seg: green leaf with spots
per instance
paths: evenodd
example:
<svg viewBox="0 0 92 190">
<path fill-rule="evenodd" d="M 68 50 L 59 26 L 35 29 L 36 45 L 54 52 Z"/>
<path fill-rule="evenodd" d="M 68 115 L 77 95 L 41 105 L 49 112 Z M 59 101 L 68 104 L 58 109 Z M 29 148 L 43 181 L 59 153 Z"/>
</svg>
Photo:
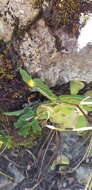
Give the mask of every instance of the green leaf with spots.
<svg viewBox="0 0 92 190">
<path fill-rule="evenodd" d="M 60 105 L 56 105 L 53 109 L 53 112 L 51 113 L 50 120 L 54 123 L 58 124 L 61 130 L 65 130 L 67 127 L 67 129 L 71 128 L 71 129 L 76 127 L 76 123 L 77 113 L 75 107 L 71 106 L 72 105 L 62 104 L 58 104 Z"/>
</svg>

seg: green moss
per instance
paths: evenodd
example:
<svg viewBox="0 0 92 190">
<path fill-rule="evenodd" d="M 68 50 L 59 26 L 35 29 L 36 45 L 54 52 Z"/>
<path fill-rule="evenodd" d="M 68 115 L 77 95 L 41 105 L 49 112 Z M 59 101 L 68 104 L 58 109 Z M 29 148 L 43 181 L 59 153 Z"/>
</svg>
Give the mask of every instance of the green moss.
<svg viewBox="0 0 92 190">
<path fill-rule="evenodd" d="M 57 28 L 60 24 L 65 25 L 70 24 L 74 21 L 72 20 L 77 20 L 79 19 L 79 15 L 81 6 L 81 4 L 79 0 L 56 0 L 58 1 L 54 0 L 51 0 L 52 11 L 52 15 L 51 18 L 48 18 L 49 23 L 53 26 L 57 26 Z"/>
<path fill-rule="evenodd" d="M 14 64 L 13 64 L 11 59 L 9 55 L 12 48 L 12 46 L 10 42 L 9 44 L 8 42 L 7 47 L 5 47 L 5 50 L 4 48 L 0 55 L 0 79 L 4 78 L 9 79 L 13 79 L 15 77 L 14 70 L 15 67 Z"/>
<path fill-rule="evenodd" d="M 45 0 L 35 0 L 34 3 L 34 7 L 37 8 L 43 7 L 42 6 L 42 5 L 44 1 Z"/>
<path fill-rule="evenodd" d="M 82 2 L 79 0 L 46 0 L 47 3 L 48 1 L 48 5 L 47 9 L 48 9 L 46 16 L 46 22 L 49 26 L 56 27 L 54 28 L 61 26 L 59 25 L 64 25 L 64 26 L 73 24 L 74 22 L 77 23 L 79 22 L 79 19 L 81 11 L 84 12 L 87 8 L 87 4 L 86 2 Z M 42 7 L 42 6 L 44 2 L 43 0 L 36 0 L 35 3 L 36 6 L 41 7 Z M 47 13 L 50 12 L 50 14 Z"/>
<path fill-rule="evenodd" d="M 0 74 L 3 74 L 4 73 L 6 69 L 2 67 L 0 69 Z"/>
<path fill-rule="evenodd" d="M 73 19 L 78 19 L 79 15 L 78 13 L 80 12 L 78 12 L 80 8 L 80 1 L 78 0 L 65 0 L 61 1 L 63 0 L 58 0 L 57 4 L 56 2 L 56 8 L 58 9 L 58 13 L 60 16 L 61 21 L 62 19 L 63 24 L 68 24 L 71 20 L 73 16 L 75 18 Z"/>
</svg>

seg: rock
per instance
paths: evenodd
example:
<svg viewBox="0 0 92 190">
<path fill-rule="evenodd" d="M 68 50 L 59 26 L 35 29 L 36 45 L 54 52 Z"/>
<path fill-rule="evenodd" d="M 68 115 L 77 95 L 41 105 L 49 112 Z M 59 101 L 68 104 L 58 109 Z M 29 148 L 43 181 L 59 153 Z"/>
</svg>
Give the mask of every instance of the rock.
<svg viewBox="0 0 92 190">
<path fill-rule="evenodd" d="M 5 23 L 3 19 L 0 19 L 0 39 L 2 39 L 6 41 L 9 41 L 11 39 L 13 30 L 13 27 L 12 27 L 6 23 Z M 8 29 L 8 33 L 7 31 Z"/>
<path fill-rule="evenodd" d="M 74 166 L 74 167 L 78 164 L 80 159 L 82 159 L 86 150 L 87 146 L 84 144 L 83 144 L 85 140 L 86 136 L 81 135 L 74 132 L 68 132 L 63 133 L 63 142 L 64 144 L 62 149 L 62 143 L 60 143 L 60 148 L 61 146 L 60 150 L 62 150 L 62 153 L 71 160 L 72 166 Z M 62 140 L 62 133 L 61 135 L 61 142 Z"/>
<path fill-rule="evenodd" d="M 20 25 L 26 25 L 29 20 L 31 20 L 32 21 L 38 13 L 39 11 L 39 9 L 34 7 L 34 5 L 35 1 L 31 0 L 18 0 L 12 1 L 14 0 L 7 1 L 9 0 L 4 0 L 3 2 L 0 0 L 1 7 L 0 5 L 1 16 L 6 20 L 6 22 L 10 23 L 8 24 L 13 24 L 16 18 L 19 18 Z"/>
<path fill-rule="evenodd" d="M 0 190 L 11 190 L 19 183 L 24 179 L 24 177 L 18 170 L 13 164 L 12 166 L 8 166 L 7 170 L 8 168 L 8 172 L 10 172 L 11 173 L 13 177 L 12 177 L 7 174 L 6 177 L 2 175 L 2 177 L 0 174 Z M 14 177 L 14 183 L 12 180 Z"/>
<path fill-rule="evenodd" d="M 40 53 L 36 54 L 36 56 L 37 57 L 33 56 L 33 61 L 35 57 L 35 62 L 36 60 L 38 61 L 34 63 L 36 64 L 33 64 L 32 59 L 31 57 L 31 61 L 25 61 L 24 64 L 30 74 L 35 74 L 43 80 L 50 86 L 61 85 L 62 83 L 66 83 L 70 81 L 71 80 L 79 80 L 88 82 L 92 81 L 92 65 L 91 67 L 92 61 L 92 47 L 90 47 L 86 48 L 79 52 L 80 53 L 75 52 L 68 54 L 61 55 L 60 52 L 56 51 L 56 48 L 53 49 L 54 43 L 54 38 L 53 41 L 53 46 L 52 44 L 53 54 L 52 52 L 48 53 L 47 50 L 46 52 L 44 47 L 43 50 L 43 54 Z M 34 47 L 32 52 L 36 52 Z M 40 47 L 39 50 L 36 51 L 40 51 Z"/>
<path fill-rule="evenodd" d="M 85 167 L 81 166 L 76 170 L 76 174 L 77 178 L 79 181 L 84 183 L 85 185 L 88 181 L 89 177 L 92 172 L 92 168 L 91 168 L 87 166 L 83 166 Z"/>
<path fill-rule="evenodd" d="M 50 26 L 46 22 L 46 18 L 50 13 L 50 9 L 48 5 L 47 1 L 44 1 L 43 11 L 42 15 L 39 15 L 41 10 L 40 6 L 35 6 L 35 2 L 38 0 L 32 1 L 34 0 L 14 0 L 16 1 L 10 0 L 11 1 L 6 0 L 2 1 L 0 0 L 0 39 L 7 41 L 11 40 L 13 43 L 16 52 L 17 52 L 25 67 L 31 75 L 39 77 L 43 80 L 50 86 L 61 85 L 62 83 L 66 83 L 72 80 L 80 80 L 88 82 L 92 81 L 92 47 L 86 47 L 78 53 L 76 45 L 77 45 L 77 39 L 75 35 L 77 29 L 78 32 L 78 25 L 75 25 L 77 28 L 73 34 L 66 33 L 61 26 L 52 30 Z M 21 37 L 21 42 L 19 41 Z M 20 32 L 23 31 L 23 33 Z"/>
<path fill-rule="evenodd" d="M 92 48 L 87 48 L 82 51 L 79 53 L 75 52 L 75 49 L 71 54 L 69 51 L 73 51 L 74 48 L 70 46 L 70 50 L 68 44 L 70 39 L 67 37 L 65 48 L 66 47 L 68 46 L 69 52 L 68 50 L 68 55 L 67 53 L 63 54 L 57 50 L 56 46 L 55 45 L 55 37 L 50 33 L 49 28 L 45 26 L 45 22 L 42 18 L 36 25 L 36 29 L 34 28 L 31 29 L 31 37 L 32 35 L 31 39 L 27 33 L 26 33 L 21 45 L 20 46 L 20 53 L 24 62 L 24 64 L 30 74 L 35 75 L 36 75 L 46 82 L 50 86 L 60 85 L 60 84 L 68 82 L 71 80 L 81 80 L 86 81 L 88 82 L 92 80 L 92 76 L 91 57 Z M 64 43 L 65 39 L 61 41 L 64 41 L 61 43 Z M 75 40 L 74 38 L 74 42 L 75 44 Z"/>
<path fill-rule="evenodd" d="M 14 182 L 17 184 L 22 181 L 25 177 L 23 175 L 17 168 L 17 167 L 10 163 L 8 166 L 8 168 L 7 168 L 10 173 L 14 176 Z"/>
<path fill-rule="evenodd" d="M 46 80 L 48 76 L 48 78 L 47 82 L 51 83 L 55 83 L 54 81 L 57 80 L 51 81 L 53 79 L 54 73 L 55 72 L 53 68 L 54 62 L 56 63 L 57 60 L 55 60 L 58 54 L 57 50 L 55 46 L 55 38 L 50 33 L 48 27 L 45 26 L 45 23 L 43 19 L 42 19 L 37 23 L 36 30 L 35 28 L 31 29 L 31 34 L 29 34 L 33 37 L 31 39 L 27 33 L 26 33 L 24 38 L 21 44 L 20 49 L 20 53 L 21 55 L 25 66 L 29 72 L 29 73 L 34 74 L 36 74 L 44 80 Z M 47 72 L 48 69 L 48 74 Z M 46 71 L 46 76 L 45 74 Z M 57 76 L 58 78 L 58 75 Z"/>
<path fill-rule="evenodd" d="M 16 1 L 10 0 L 11 1 L 6 0 L 2 1 L 0 0 L 0 29 L 2 28 L 2 30 L 0 30 L 0 39 L 1 37 L 5 40 L 10 40 L 11 38 L 11 36 L 13 32 L 13 30 L 16 24 L 16 19 L 19 20 L 19 25 L 21 26 L 25 26 L 30 19 L 30 22 L 33 21 L 33 20 L 37 15 L 39 13 L 39 9 L 34 7 L 34 5 L 35 1 L 31 0 L 14 0 Z M 1 36 L 1 32 L 3 33 Z M 2 22 L 1 20 L 2 18 Z M 7 31 L 8 29 L 8 33 Z M 8 38 L 7 36 L 8 34 Z"/>
</svg>

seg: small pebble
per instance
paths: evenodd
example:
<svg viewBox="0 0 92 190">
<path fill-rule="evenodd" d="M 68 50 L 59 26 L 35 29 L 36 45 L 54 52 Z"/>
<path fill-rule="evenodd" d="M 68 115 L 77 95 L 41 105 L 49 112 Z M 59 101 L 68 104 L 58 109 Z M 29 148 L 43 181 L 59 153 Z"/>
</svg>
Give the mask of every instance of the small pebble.
<svg viewBox="0 0 92 190">
<path fill-rule="evenodd" d="M 89 163 L 89 158 L 87 158 L 86 161 L 86 163 Z"/>
<path fill-rule="evenodd" d="M 63 187 L 66 188 L 67 187 L 67 183 L 65 182 L 63 182 Z"/>
</svg>

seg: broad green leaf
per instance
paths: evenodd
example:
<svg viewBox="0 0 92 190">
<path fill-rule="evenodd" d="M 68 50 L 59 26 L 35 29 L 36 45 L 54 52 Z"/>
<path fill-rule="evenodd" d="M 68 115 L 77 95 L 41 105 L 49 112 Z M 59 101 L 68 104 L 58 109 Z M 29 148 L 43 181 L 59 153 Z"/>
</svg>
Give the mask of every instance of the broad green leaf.
<svg viewBox="0 0 92 190">
<path fill-rule="evenodd" d="M 71 81 L 70 82 L 70 90 L 71 94 L 76 94 L 82 89 L 84 89 L 82 88 L 86 85 L 82 82 L 77 80 L 73 80 Z"/>
<path fill-rule="evenodd" d="M 77 118 L 76 128 L 80 128 L 79 129 L 83 127 L 83 128 L 86 127 L 87 127 L 88 123 L 86 117 L 85 119 L 84 115 L 79 115 Z"/>
<path fill-rule="evenodd" d="M 29 86 L 38 91 L 43 95 L 52 101 L 55 100 L 56 100 L 56 96 L 54 94 L 49 88 L 49 87 L 42 82 L 42 80 L 38 79 L 37 78 L 33 79 L 31 77 L 25 70 L 21 68 L 20 71 L 20 75 L 21 73 L 22 78 Z"/>
<path fill-rule="evenodd" d="M 9 116 L 19 116 L 23 114 L 25 114 L 29 112 L 32 112 L 32 114 L 34 109 L 35 111 L 35 107 L 26 107 L 22 109 L 17 111 L 9 112 L 5 112 L 2 114 Z"/>
<path fill-rule="evenodd" d="M 61 102 L 64 102 L 72 104 L 80 104 L 80 103 L 84 98 L 85 100 L 85 96 L 75 95 L 62 95 L 58 97 L 60 101 L 61 99 Z"/>
<path fill-rule="evenodd" d="M 75 128 L 76 124 L 77 113 L 75 109 L 76 108 L 70 105 L 62 104 L 58 104 L 60 105 L 56 105 L 53 109 L 53 111 L 50 118 L 52 122 L 53 122 L 59 125 L 59 126 L 61 130 L 65 130 L 67 128 Z"/>
<path fill-rule="evenodd" d="M 31 77 L 24 69 L 20 68 L 19 70 L 20 72 L 20 76 L 21 74 L 22 78 L 24 81 L 24 82 L 28 83 L 26 82 L 32 79 Z"/>
<path fill-rule="evenodd" d="M 32 120 L 31 124 L 33 132 L 40 131 L 42 130 L 41 127 L 36 119 Z"/>
<path fill-rule="evenodd" d="M 22 109 L 17 111 L 11 112 L 5 112 L 2 114 L 9 116 L 17 116 L 21 115 L 24 111 L 24 109 Z"/>
</svg>

